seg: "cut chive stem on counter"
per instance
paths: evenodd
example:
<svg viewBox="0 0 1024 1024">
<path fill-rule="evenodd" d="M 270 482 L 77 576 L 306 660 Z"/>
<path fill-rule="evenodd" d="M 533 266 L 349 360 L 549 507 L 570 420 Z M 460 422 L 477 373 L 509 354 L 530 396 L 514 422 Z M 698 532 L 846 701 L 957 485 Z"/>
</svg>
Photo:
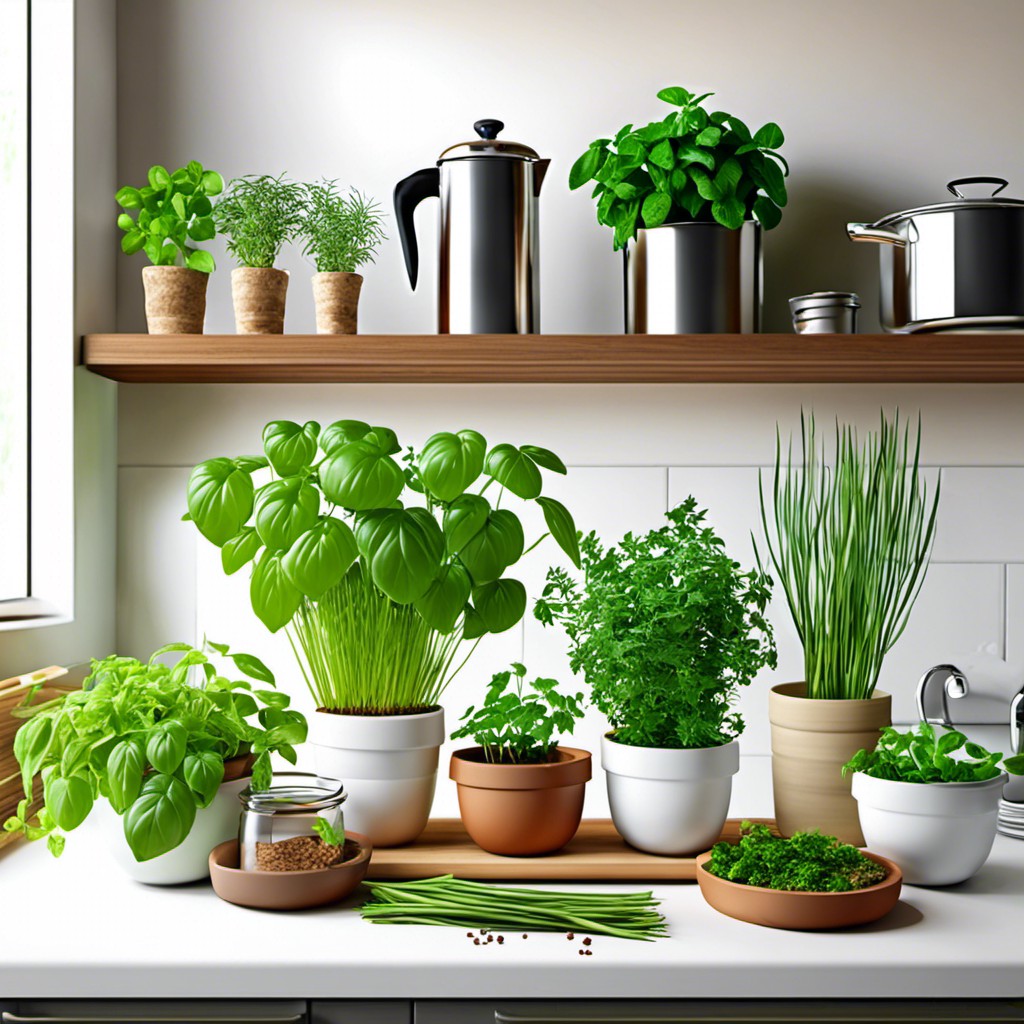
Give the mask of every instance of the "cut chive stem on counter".
<svg viewBox="0 0 1024 1024">
<path fill-rule="evenodd" d="M 582 932 L 647 941 L 668 935 L 666 923 L 651 892 L 619 894 L 568 892 L 500 887 L 446 876 L 422 880 L 399 882 L 365 882 L 373 897 L 361 909 L 362 917 L 374 923 L 434 925 L 491 930 Z"/>
</svg>

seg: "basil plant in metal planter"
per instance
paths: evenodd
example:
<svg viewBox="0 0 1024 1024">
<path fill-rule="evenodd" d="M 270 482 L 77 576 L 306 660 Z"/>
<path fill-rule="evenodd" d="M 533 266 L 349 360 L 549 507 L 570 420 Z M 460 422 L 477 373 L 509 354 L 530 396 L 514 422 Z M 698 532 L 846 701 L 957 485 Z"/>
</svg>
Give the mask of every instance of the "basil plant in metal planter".
<svg viewBox="0 0 1024 1024">
<path fill-rule="evenodd" d="M 250 597 L 257 616 L 272 632 L 285 628 L 318 709 L 309 727 L 319 773 L 343 780 L 349 790 L 345 823 L 381 847 L 414 841 L 426 824 L 434 792 L 439 749 L 445 734 L 440 696 L 483 635 L 508 630 L 521 620 L 526 604 L 525 586 L 504 574 L 524 553 L 524 530 L 517 515 L 500 506 L 507 493 L 540 505 L 549 531 L 575 565 L 579 563 L 578 537 L 571 514 L 559 501 L 542 495 L 541 469 L 564 474 L 567 470 L 557 455 L 541 447 L 501 443 L 488 450 L 485 438 L 472 429 L 434 434 L 420 450 L 403 449 L 391 428 L 342 419 L 322 429 L 317 423 L 270 422 L 263 431 L 264 457 L 214 458 L 194 467 L 188 486 L 188 515 L 205 537 L 221 548 L 224 571 L 231 574 L 252 563 Z"/>
</svg>

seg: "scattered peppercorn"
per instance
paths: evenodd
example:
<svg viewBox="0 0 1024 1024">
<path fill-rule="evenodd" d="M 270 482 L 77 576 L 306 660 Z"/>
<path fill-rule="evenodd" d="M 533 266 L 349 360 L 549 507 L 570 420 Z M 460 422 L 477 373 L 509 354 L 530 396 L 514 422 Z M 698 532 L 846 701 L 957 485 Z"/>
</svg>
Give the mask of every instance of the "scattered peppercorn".
<svg viewBox="0 0 1024 1024">
<path fill-rule="evenodd" d="M 471 932 L 467 932 L 466 935 L 468 938 L 472 938 L 473 937 L 473 933 L 470 931 Z"/>
<path fill-rule="evenodd" d="M 590 946 L 592 942 L 592 939 L 588 936 L 589 937 L 585 937 L 582 941 L 584 946 Z"/>
<path fill-rule="evenodd" d="M 497 938 L 498 945 L 499 944 L 503 944 L 504 942 L 504 936 L 500 934 Z"/>
<path fill-rule="evenodd" d="M 588 956 L 592 955 L 592 950 L 588 949 L 582 951 Z"/>
<path fill-rule="evenodd" d="M 571 941 L 575 938 L 575 934 L 572 932 L 568 932 L 566 936 L 569 941 Z"/>
<path fill-rule="evenodd" d="M 475 945 L 480 945 L 480 940 L 477 936 L 473 941 Z"/>
<path fill-rule="evenodd" d="M 528 938 L 528 934 L 526 933 L 525 932 L 522 936 L 522 937 L 524 940 Z"/>
<path fill-rule="evenodd" d="M 578 951 L 579 955 L 583 956 L 585 951 L 582 949 L 579 950 Z"/>
</svg>

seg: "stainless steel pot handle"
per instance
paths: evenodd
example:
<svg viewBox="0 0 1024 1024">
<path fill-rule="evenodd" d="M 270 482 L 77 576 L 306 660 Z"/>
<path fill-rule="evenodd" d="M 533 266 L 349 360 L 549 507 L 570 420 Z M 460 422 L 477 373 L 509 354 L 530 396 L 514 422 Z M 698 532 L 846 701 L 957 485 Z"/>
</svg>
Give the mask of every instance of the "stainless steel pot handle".
<svg viewBox="0 0 1024 1024">
<path fill-rule="evenodd" d="M 903 248 L 909 244 L 908 238 L 896 232 L 863 223 L 847 223 L 848 236 L 852 241 L 888 244 Z"/>
<path fill-rule="evenodd" d="M 993 197 L 1003 191 L 1009 184 L 1008 180 L 1000 177 L 986 176 L 976 176 L 951 180 L 947 185 L 948 191 L 958 198 L 966 198 L 960 190 L 960 186 L 975 184 L 988 184 L 997 186 L 991 194 Z"/>
</svg>

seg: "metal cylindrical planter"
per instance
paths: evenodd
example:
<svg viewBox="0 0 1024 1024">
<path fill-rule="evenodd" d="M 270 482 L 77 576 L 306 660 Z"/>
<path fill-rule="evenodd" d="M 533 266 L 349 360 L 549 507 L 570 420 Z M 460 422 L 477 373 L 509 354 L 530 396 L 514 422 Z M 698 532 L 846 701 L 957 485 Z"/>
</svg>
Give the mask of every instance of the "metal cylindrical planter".
<svg viewBox="0 0 1024 1024">
<path fill-rule="evenodd" d="M 873 697 L 863 700 L 832 700 L 807 698 L 804 681 L 774 685 L 769 694 L 769 716 L 771 727 L 772 771 L 775 817 L 780 831 L 785 837 L 800 831 L 817 830 L 858 846 L 864 845 L 856 804 L 851 794 L 851 780 L 843 777 L 842 766 L 860 749 L 874 749 L 881 730 L 891 724 L 891 695 L 875 689 Z"/>
<path fill-rule="evenodd" d="M 912 783 L 875 778 L 859 772 L 852 777 L 852 793 L 858 804 L 860 821 L 866 843 L 871 850 L 899 863 L 907 883 L 922 885 L 948 885 L 962 882 L 976 873 L 988 858 L 996 836 L 999 799 L 1007 778 L 1006 773 L 982 782 L 962 783 Z"/>
<path fill-rule="evenodd" d="M 440 747 L 445 737 L 443 709 L 437 708 L 424 713 L 403 715 L 368 715 L 340 714 L 319 710 L 309 718 L 309 740 L 314 750 L 316 770 L 321 775 L 342 781 L 348 794 L 345 810 L 346 827 L 367 836 L 375 847 L 392 847 L 414 841 L 426 826 L 434 796 Z"/>
<path fill-rule="evenodd" d="M 532 856 L 553 853 L 565 846 L 577 832 L 582 816 L 586 784 L 592 776 L 590 753 L 576 748 L 558 747 L 555 759 L 547 762 L 519 764 L 486 762 L 482 748 L 476 747 L 453 752 L 449 776 L 456 782 L 461 816 L 468 833 L 475 843 L 488 852 L 509 856 Z"/>
<path fill-rule="evenodd" d="M 880 263 L 880 319 L 885 330 L 892 332 L 936 331 L 962 329 L 995 329 L 1024 326 L 1024 201 L 994 195 L 980 199 L 968 199 L 959 192 L 964 185 L 984 183 L 998 186 L 996 194 L 1008 183 L 1004 179 L 983 177 L 955 180 L 946 187 L 957 197 L 952 201 L 890 214 L 871 224 L 853 223 L 846 225 L 851 241 L 878 243 Z"/>
<path fill-rule="evenodd" d="M 617 830 L 630 845 L 649 853 L 680 856 L 707 850 L 719 838 L 728 813 L 733 777 L 739 769 L 739 744 L 734 741 L 716 747 L 681 749 L 631 746 L 617 741 L 611 732 L 602 738 L 602 765 L 605 771 L 612 819 Z"/>
<path fill-rule="evenodd" d="M 631 241 L 624 252 L 625 280 L 625 332 L 633 334 L 757 333 L 761 325 L 763 265 L 760 224 L 749 220 L 738 229 L 728 229 L 716 223 L 688 222 L 638 230 L 636 241 Z"/>
</svg>

